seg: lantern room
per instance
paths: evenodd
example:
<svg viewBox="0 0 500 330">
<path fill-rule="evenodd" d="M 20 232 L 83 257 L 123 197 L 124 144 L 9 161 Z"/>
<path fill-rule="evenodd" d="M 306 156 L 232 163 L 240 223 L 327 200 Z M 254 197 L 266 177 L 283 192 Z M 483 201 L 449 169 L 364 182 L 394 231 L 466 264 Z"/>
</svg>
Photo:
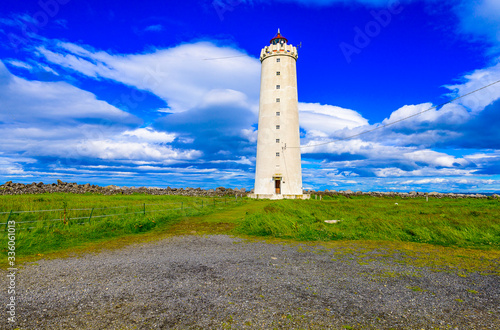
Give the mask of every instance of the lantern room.
<svg viewBox="0 0 500 330">
<path fill-rule="evenodd" d="M 274 38 L 270 40 L 270 44 L 274 45 L 281 44 L 281 45 L 289 43 L 288 42 L 288 40 L 280 34 L 280 30 L 278 28 L 278 32 L 277 34 Z"/>
</svg>

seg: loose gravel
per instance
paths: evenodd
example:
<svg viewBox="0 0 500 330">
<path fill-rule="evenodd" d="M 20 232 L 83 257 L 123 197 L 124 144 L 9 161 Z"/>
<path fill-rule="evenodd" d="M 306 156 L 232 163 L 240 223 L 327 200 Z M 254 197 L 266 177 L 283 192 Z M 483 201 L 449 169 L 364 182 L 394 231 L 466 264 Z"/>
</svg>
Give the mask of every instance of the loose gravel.
<svg viewBox="0 0 500 330">
<path fill-rule="evenodd" d="M 319 246 L 288 245 L 249 241 L 223 235 L 211 236 L 199 236 L 193 235 L 168 238 L 154 243 L 132 245 L 122 249 L 62 259 L 42 260 L 25 266 L 17 275 L 17 322 L 13 325 L 7 325 L 7 312 L 3 318 L 2 328 L 39 329 L 280 329 L 423 329 L 500 329 L 500 277 L 493 275 L 469 274 L 465 277 L 455 274 L 414 267 L 398 263 L 397 257 L 385 257 L 375 254 L 370 261 L 360 262 L 358 257 L 361 252 L 338 253 L 340 248 L 329 249 Z M 8 300 L 7 290 L 2 289 L 0 296 L 5 305 Z M 2 275 L 0 285 L 4 288 L 8 287 L 8 279 Z"/>
</svg>

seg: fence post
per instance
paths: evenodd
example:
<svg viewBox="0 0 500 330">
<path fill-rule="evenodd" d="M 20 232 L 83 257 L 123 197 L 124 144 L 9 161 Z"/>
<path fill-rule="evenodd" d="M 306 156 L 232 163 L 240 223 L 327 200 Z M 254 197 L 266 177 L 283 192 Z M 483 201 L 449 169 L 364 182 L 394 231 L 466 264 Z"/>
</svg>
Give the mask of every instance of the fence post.
<svg viewBox="0 0 500 330">
<path fill-rule="evenodd" d="M 90 225 L 91 218 L 93 213 L 94 208 L 92 208 L 88 221 Z"/>
<path fill-rule="evenodd" d="M 11 210 L 7 219 L 5 226 L 5 231 L 7 231 L 8 222 L 9 222 L 11 215 L 13 211 Z"/>
<path fill-rule="evenodd" d="M 143 203 L 143 214 L 144 216 L 146 212 L 145 203 Z"/>
<path fill-rule="evenodd" d="M 183 210 L 183 202 L 181 202 L 181 210 Z"/>
</svg>

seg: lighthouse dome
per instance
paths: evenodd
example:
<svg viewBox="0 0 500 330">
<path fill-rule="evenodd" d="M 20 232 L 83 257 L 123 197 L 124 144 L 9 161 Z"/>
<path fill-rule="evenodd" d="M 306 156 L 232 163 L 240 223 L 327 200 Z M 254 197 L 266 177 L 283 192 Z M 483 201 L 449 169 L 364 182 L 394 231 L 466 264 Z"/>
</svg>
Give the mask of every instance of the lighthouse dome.
<svg viewBox="0 0 500 330">
<path fill-rule="evenodd" d="M 270 40 L 270 44 L 276 45 L 277 44 L 287 44 L 288 42 L 288 40 L 280 34 L 280 30 L 278 29 L 277 35 L 272 39 Z"/>
</svg>

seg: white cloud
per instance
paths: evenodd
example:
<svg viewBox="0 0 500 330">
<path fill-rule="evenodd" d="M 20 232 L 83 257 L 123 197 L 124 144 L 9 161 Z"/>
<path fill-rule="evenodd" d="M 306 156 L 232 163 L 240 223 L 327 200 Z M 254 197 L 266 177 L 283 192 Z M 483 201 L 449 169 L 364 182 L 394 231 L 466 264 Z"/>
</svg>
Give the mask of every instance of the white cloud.
<svg viewBox="0 0 500 330">
<path fill-rule="evenodd" d="M 306 147 L 305 152 L 336 152 L 336 150 L 343 150 L 342 144 L 336 144 L 328 143 L 340 139 L 350 139 L 355 136 L 358 141 L 373 142 L 387 146 L 418 146 L 422 148 L 431 147 L 438 143 L 443 143 L 448 140 L 455 139 L 463 134 L 455 129 L 470 120 L 472 116 L 463 106 L 455 104 L 448 104 L 436 110 L 430 102 L 414 105 L 406 105 L 396 110 L 380 123 L 368 126 L 368 121 L 355 111 L 331 106 L 318 106 L 322 112 L 316 111 L 301 111 L 301 126 L 307 131 L 303 144 L 307 146 L 320 145 L 319 148 Z"/>
<path fill-rule="evenodd" d="M 213 90 L 224 90 L 231 89 L 245 94 L 254 104 L 258 103 L 258 89 L 260 78 L 260 65 L 259 60 L 231 47 L 218 46 L 209 42 L 201 42 L 190 44 L 183 44 L 168 49 L 158 50 L 148 54 L 126 55 L 115 55 L 69 43 L 57 42 L 56 46 L 51 49 L 44 47 L 38 47 L 39 52 L 50 62 L 75 71 L 95 79 L 106 78 L 143 90 L 150 91 L 167 102 L 171 112 L 185 111 L 196 106 L 205 95 Z"/>
<path fill-rule="evenodd" d="M 318 103 L 301 103 L 299 105 L 300 126 L 304 128 L 311 136 L 330 136 L 339 130 L 346 128 L 350 129 L 362 126 L 368 125 L 368 121 L 364 118 L 356 111 L 335 106 L 329 105 L 322 105 Z"/>
<path fill-rule="evenodd" d="M 436 183 L 440 183 L 449 182 L 449 180 L 448 179 L 440 178 L 425 178 L 427 179 L 413 180 L 408 180 L 401 183 L 402 184 L 423 184 Z"/>
<path fill-rule="evenodd" d="M 461 30 L 462 32 L 474 35 L 479 39 L 484 39 L 484 37 L 488 38 L 492 43 L 497 43 L 497 48 L 500 41 L 500 2 L 497 0 L 482 0 L 472 1 L 462 0 L 459 6 L 455 6 L 455 11 L 461 22 Z"/>
<path fill-rule="evenodd" d="M 257 130 L 249 129 L 242 129 L 241 132 L 241 137 L 245 138 L 246 139 L 250 142 L 252 143 L 256 143 L 257 142 L 258 132 Z"/>
<path fill-rule="evenodd" d="M 40 63 L 38 67 L 45 71 L 49 73 L 51 73 L 57 76 L 59 76 L 59 73 L 58 73 L 53 69 L 46 65 L 41 64 Z"/>
<path fill-rule="evenodd" d="M 404 157 L 414 162 L 418 162 L 423 163 L 437 167 L 455 167 L 459 165 L 463 166 L 469 163 L 466 159 L 458 159 L 454 157 L 444 153 L 438 152 L 431 150 L 418 150 L 413 152 L 405 153 Z"/>
<path fill-rule="evenodd" d="M 311 140 L 306 144 L 302 146 L 302 153 L 329 153 L 334 155 L 345 154 L 359 154 L 362 150 L 366 151 L 372 149 L 378 145 L 377 143 L 370 142 L 359 139 L 352 139 L 345 141 L 337 141 L 332 143 L 328 143 L 324 144 L 324 142 L 320 140 Z"/>
<path fill-rule="evenodd" d="M 140 119 L 128 113 L 118 109 L 103 101 L 97 100 L 94 94 L 84 91 L 64 82 L 47 82 L 31 81 L 12 75 L 0 60 L 0 121 L 11 123 L 20 122 L 24 123 L 31 122 L 36 122 L 44 126 L 45 122 L 56 122 L 60 124 L 84 120 L 99 120 L 122 124 L 139 123 Z"/>
<path fill-rule="evenodd" d="M 200 157 L 202 155 L 201 152 L 193 150 L 176 150 L 166 146 L 153 145 L 146 143 L 137 143 L 124 141 L 102 140 L 92 140 L 90 141 L 82 141 L 78 149 L 80 156 L 87 157 L 118 161 L 125 160 L 143 160 L 160 161 L 166 164 L 181 159 L 187 160 Z"/>
<path fill-rule="evenodd" d="M 357 139 L 340 141 L 310 148 L 305 148 L 306 152 L 302 157 L 307 158 L 316 153 L 328 154 L 332 157 L 340 156 L 339 160 L 323 161 L 320 166 L 326 170 L 341 169 L 354 171 L 361 170 L 371 172 L 375 175 L 380 177 L 403 176 L 427 176 L 439 173 L 442 175 L 468 175 L 478 170 L 474 167 L 475 162 L 472 159 L 456 157 L 445 153 L 427 149 L 419 149 L 415 147 L 401 147 Z M 345 155 L 353 155 L 355 160 L 347 160 L 351 157 Z M 310 142 L 312 146 L 316 142 Z"/>
<path fill-rule="evenodd" d="M 405 185 L 440 184 L 445 184 L 450 185 L 454 184 L 465 185 L 491 185 L 499 182 L 491 179 L 463 178 L 451 178 L 429 178 L 414 180 L 407 180 L 399 183 Z"/>
<path fill-rule="evenodd" d="M 465 122 L 470 119 L 470 115 L 464 107 L 456 104 L 447 104 L 438 109 L 431 103 L 421 103 L 423 104 L 411 105 L 406 105 L 391 113 L 390 117 L 383 120 L 381 125 L 390 125 L 394 124 L 396 128 L 401 127 L 409 127 L 418 128 L 421 123 L 425 123 L 455 125 L 463 124 Z"/>
<path fill-rule="evenodd" d="M 465 83 L 445 86 L 454 92 L 453 96 L 462 96 L 476 90 L 500 80 L 500 57 L 495 62 L 497 63 L 487 68 L 476 70 L 469 74 L 464 76 Z M 465 97 L 455 102 L 462 105 L 474 112 L 478 112 L 483 110 L 487 106 L 500 98 L 500 83 L 498 83 Z"/>
<path fill-rule="evenodd" d="M 128 130 L 122 133 L 122 135 L 131 137 L 135 137 L 139 141 L 149 142 L 152 143 L 168 143 L 173 142 L 176 137 L 176 134 L 168 134 L 164 132 L 158 132 L 149 127 L 145 128 L 141 128 L 133 130 Z"/>
<path fill-rule="evenodd" d="M 27 174 L 24 170 L 22 166 L 19 162 L 12 158 L 8 157 L 1 157 L 0 155 L 0 175 L 10 176 L 13 175 L 20 176 L 24 176 Z"/>
<path fill-rule="evenodd" d="M 428 112 L 432 105 L 431 103 L 425 103 L 417 105 L 406 105 L 391 113 L 390 117 L 382 122 L 383 125 L 387 124 L 392 123 L 403 120 L 409 117 L 414 116 L 419 116 L 418 119 L 422 121 L 426 119 L 431 120 L 433 114 Z"/>
<path fill-rule="evenodd" d="M 101 135 L 92 137 L 81 134 L 66 135 L 65 129 L 49 128 L 52 132 L 50 141 L 40 135 L 26 136 L 20 136 L 9 142 L 1 142 L 0 146 L 11 154 L 20 153 L 34 158 L 45 157 L 53 157 L 59 159 L 63 164 L 77 166 L 89 161 L 96 163 L 100 160 L 130 164 L 135 164 L 137 161 L 147 163 L 172 164 L 177 162 L 196 159 L 202 156 L 202 152 L 191 149 L 176 149 L 164 144 L 163 140 L 159 143 L 165 133 L 157 132 L 151 132 L 145 133 L 139 129 L 132 132 L 137 134 L 114 134 L 110 131 L 103 130 Z"/>
<path fill-rule="evenodd" d="M 252 110 L 253 113 L 257 115 L 258 111 L 258 106 L 254 103 L 250 103 L 247 95 L 239 91 L 231 89 L 213 89 L 208 92 L 201 98 L 196 106 L 201 108 L 205 108 L 217 106 L 230 106 L 238 108 L 244 108 Z"/>
<path fill-rule="evenodd" d="M 482 153 L 476 153 L 469 155 L 465 156 L 465 158 L 471 160 L 475 162 L 482 161 L 494 160 L 495 159 L 500 159 L 500 150 L 498 150 L 488 153 L 480 152 Z"/>
<path fill-rule="evenodd" d="M 9 59 L 4 61 L 7 63 L 8 63 L 13 66 L 18 68 L 22 68 L 28 70 L 32 70 L 33 68 L 33 66 L 29 64 L 18 60 L 13 59 Z"/>
<path fill-rule="evenodd" d="M 469 176 L 474 174 L 475 170 L 465 169 L 460 169 L 446 168 L 442 169 L 428 168 L 419 168 L 421 169 L 407 171 L 400 168 L 394 167 L 389 167 L 385 168 L 379 168 L 374 171 L 377 177 L 381 177 L 385 178 L 390 177 L 417 177 L 428 176 L 432 177 L 439 176 Z"/>
<path fill-rule="evenodd" d="M 3 61 L 5 62 L 3 63 L 7 63 L 14 67 L 28 70 L 29 71 L 43 71 L 54 74 L 54 75 L 59 76 L 59 74 L 54 70 L 48 66 L 40 63 L 33 64 L 35 65 L 35 68 L 32 64 L 24 62 L 14 59 L 8 59 Z"/>
<path fill-rule="evenodd" d="M 402 107 L 395 111 L 393 111 L 388 119 L 384 119 L 382 123 L 384 125 L 391 124 L 400 121 L 404 120 L 409 117 L 415 116 L 416 117 L 418 116 L 417 120 L 422 121 L 426 120 L 431 120 L 432 117 L 434 117 L 432 113 L 429 112 L 432 105 L 431 103 L 425 103 L 417 105 L 406 105 Z M 406 124 L 409 121 L 405 121 Z"/>
<path fill-rule="evenodd" d="M 46 164 L 39 164 L 36 160 L 45 157 L 58 159 L 63 167 L 73 168 L 88 161 L 94 162 L 105 161 L 132 163 L 137 161 L 170 164 L 180 161 L 190 160 L 203 156 L 200 151 L 189 149 L 178 150 L 168 145 L 177 137 L 173 134 L 156 131 L 150 127 L 142 128 L 136 127 L 141 123 L 140 119 L 105 102 L 96 99 L 95 95 L 77 88 L 64 82 L 48 82 L 32 81 L 17 77 L 9 72 L 0 61 L 0 130 L 3 136 L 8 138 L 0 139 L 0 149 L 5 153 L 0 162 L 2 169 L 0 174 L 19 177 L 34 174 L 23 169 L 28 162 L 33 167 L 45 168 Z M 24 155 L 24 159 L 17 156 Z"/>
<path fill-rule="evenodd" d="M 247 165 L 252 165 L 252 163 L 249 158 L 242 156 L 244 157 L 239 157 L 238 159 L 232 160 L 222 160 L 210 161 L 210 163 L 220 164 L 221 163 L 233 163 Z"/>
</svg>

